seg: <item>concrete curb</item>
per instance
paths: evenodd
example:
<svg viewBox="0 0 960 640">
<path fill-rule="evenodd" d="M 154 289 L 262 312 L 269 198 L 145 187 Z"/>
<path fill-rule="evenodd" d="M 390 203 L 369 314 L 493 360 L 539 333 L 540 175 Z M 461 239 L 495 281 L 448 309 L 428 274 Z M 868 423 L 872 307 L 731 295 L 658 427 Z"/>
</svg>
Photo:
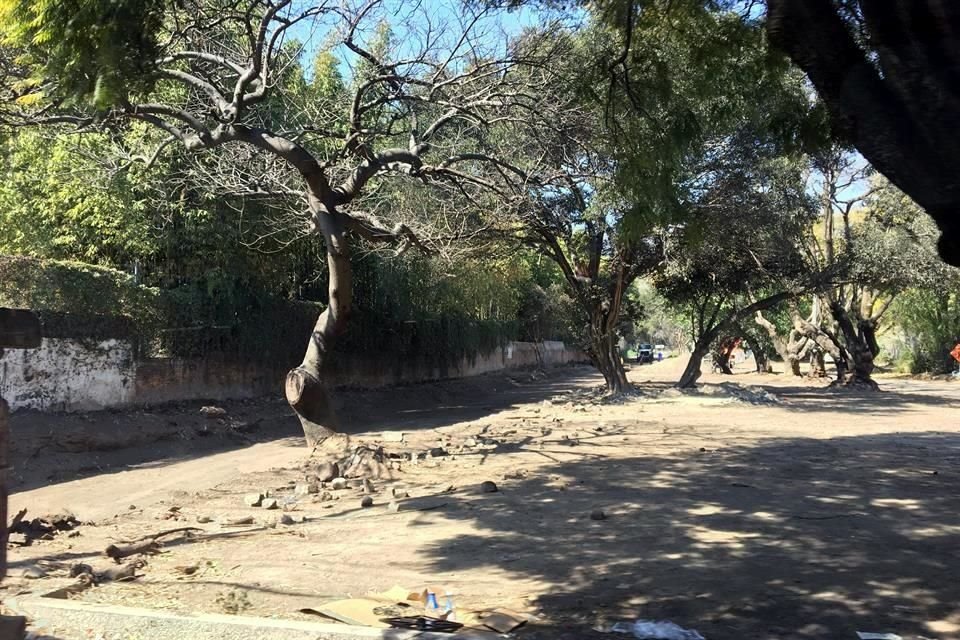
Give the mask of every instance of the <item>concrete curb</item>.
<svg viewBox="0 0 960 640">
<path fill-rule="evenodd" d="M 31 619 L 39 632 L 55 635 L 58 640 L 76 640 L 101 637 L 105 640 L 468 640 L 481 637 L 491 638 L 489 634 L 446 634 L 289 620 L 212 614 L 181 615 L 163 611 L 129 607 L 94 604 L 55 598 L 30 596 L 23 598 L 6 598 L 3 604 L 14 611 Z M 62 635 L 67 629 L 76 632 L 76 637 Z"/>
</svg>

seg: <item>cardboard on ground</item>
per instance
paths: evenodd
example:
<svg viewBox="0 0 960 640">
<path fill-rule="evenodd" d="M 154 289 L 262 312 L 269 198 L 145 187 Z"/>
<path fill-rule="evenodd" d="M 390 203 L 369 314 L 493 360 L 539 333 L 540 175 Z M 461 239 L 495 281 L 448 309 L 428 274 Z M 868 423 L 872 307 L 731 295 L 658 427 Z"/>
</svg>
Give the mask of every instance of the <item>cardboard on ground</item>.
<svg viewBox="0 0 960 640">
<path fill-rule="evenodd" d="M 381 618 L 393 617 L 374 611 L 385 606 L 395 605 L 403 609 L 410 608 L 403 615 L 412 616 L 421 615 L 429 592 L 435 593 L 439 606 L 445 605 L 446 593 L 443 589 L 427 587 L 420 591 L 413 592 L 398 585 L 385 592 L 373 594 L 360 598 L 352 598 L 332 601 L 315 608 L 302 609 L 301 612 L 319 615 L 348 624 L 367 626 L 377 628 L 390 628 Z M 528 617 L 521 613 L 504 608 L 493 608 L 473 611 L 456 610 L 456 621 L 464 625 L 465 630 L 493 635 L 492 631 L 498 633 L 506 633 L 515 629 L 527 622 Z"/>
</svg>

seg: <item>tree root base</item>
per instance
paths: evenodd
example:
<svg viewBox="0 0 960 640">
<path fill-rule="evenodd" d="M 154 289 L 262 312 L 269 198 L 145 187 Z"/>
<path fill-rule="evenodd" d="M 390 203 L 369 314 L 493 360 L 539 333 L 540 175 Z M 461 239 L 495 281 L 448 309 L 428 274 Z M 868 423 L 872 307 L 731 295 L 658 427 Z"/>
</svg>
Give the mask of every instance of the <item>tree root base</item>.
<svg viewBox="0 0 960 640">
<path fill-rule="evenodd" d="M 870 378 L 865 378 L 852 376 L 845 379 L 832 381 L 828 387 L 829 389 L 833 389 L 853 391 L 863 391 L 876 392 L 880 391 L 880 387 L 875 381 Z"/>
</svg>

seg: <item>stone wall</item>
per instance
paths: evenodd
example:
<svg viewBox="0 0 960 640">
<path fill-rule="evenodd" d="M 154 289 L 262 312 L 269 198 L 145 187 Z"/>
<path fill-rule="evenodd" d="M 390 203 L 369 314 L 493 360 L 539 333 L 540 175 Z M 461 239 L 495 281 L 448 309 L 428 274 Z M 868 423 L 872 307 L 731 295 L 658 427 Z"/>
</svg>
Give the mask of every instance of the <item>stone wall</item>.
<svg viewBox="0 0 960 640">
<path fill-rule="evenodd" d="M 281 393 L 287 362 L 269 366 L 239 362 L 215 356 L 199 359 L 157 358 L 135 361 L 131 344 L 122 340 L 73 340 L 44 338 L 41 348 L 34 350 L 8 350 L 0 356 L 0 395 L 7 399 L 12 409 L 33 409 L 43 411 L 83 411 L 128 406 L 149 405 L 182 400 L 221 400 L 252 397 L 270 393 Z M 334 355 L 327 375 L 341 387 L 375 388 L 393 385 L 472 376 L 538 366 L 556 366 L 587 361 L 584 354 L 559 342 L 532 343 L 512 342 L 488 354 L 465 359 L 456 365 L 445 367 L 429 367 L 421 363 L 407 362 L 390 353 L 381 357 Z"/>
<path fill-rule="evenodd" d="M 5 350 L 0 357 L 0 393 L 14 410 L 26 408 L 44 411 L 82 411 L 129 405 L 135 402 L 135 383 L 136 367 L 130 342 L 123 340 L 84 340 L 53 338 L 43 338 L 40 348 L 28 350 Z"/>
</svg>

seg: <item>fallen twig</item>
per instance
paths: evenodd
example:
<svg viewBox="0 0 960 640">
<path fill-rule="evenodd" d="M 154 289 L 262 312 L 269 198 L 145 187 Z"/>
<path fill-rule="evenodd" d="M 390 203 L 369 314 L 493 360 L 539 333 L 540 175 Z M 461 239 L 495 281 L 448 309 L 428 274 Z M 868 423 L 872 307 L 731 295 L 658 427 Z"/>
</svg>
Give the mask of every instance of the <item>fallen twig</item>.
<svg viewBox="0 0 960 640">
<path fill-rule="evenodd" d="M 118 562 L 122 559 L 133 555 L 144 554 L 153 554 L 158 553 L 161 545 L 157 540 L 149 539 L 140 542 L 128 545 L 119 545 L 111 544 L 105 550 L 105 555 Z"/>
<path fill-rule="evenodd" d="M 93 586 L 105 582 L 115 581 L 116 582 L 131 581 L 137 578 L 136 571 L 146 566 L 145 561 L 138 559 L 118 567 L 109 567 L 102 571 L 94 571 L 90 565 L 83 563 L 79 563 L 72 566 L 70 572 L 71 576 L 78 578 L 78 582 L 85 587 Z"/>
<path fill-rule="evenodd" d="M 159 539 L 163 537 L 182 532 L 199 531 L 203 530 L 196 527 L 179 527 L 172 529 L 160 532 L 151 536 L 144 537 L 128 544 L 111 544 L 105 550 L 106 555 L 118 562 L 122 559 L 133 555 L 144 554 L 153 554 L 158 553 L 162 544 Z"/>
<path fill-rule="evenodd" d="M 142 537 L 135 540 L 126 541 L 126 542 L 133 543 L 151 540 L 158 540 L 161 538 L 177 533 L 192 531 L 202 531 L 202 529 L 197 527 L 187 526 L 185 527 L 180 527 L 163 531 L 152 535 Z"/>
</svg>

